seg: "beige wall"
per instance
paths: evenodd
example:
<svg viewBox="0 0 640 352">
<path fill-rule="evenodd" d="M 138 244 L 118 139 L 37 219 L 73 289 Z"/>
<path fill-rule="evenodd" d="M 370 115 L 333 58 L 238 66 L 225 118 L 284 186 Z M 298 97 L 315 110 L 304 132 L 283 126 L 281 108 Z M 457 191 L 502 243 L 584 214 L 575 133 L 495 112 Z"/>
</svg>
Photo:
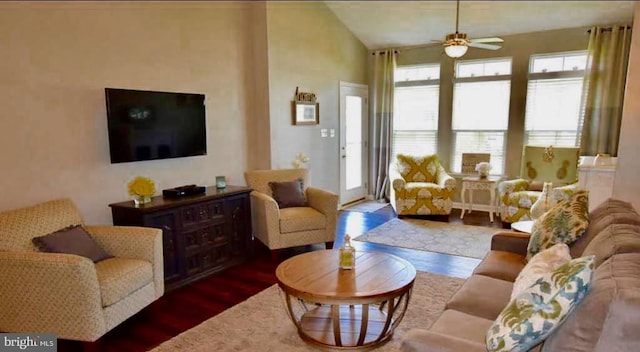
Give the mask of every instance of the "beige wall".
<svg viewBox="0 0 640 352">
<path fill-rule="evenodd" d="M 640 20 L 640 3 L 636 2 L 634 14 L 634 22 L 632 32 L 632 38 L 627 76 L 625 96 L 619 146 L 618 163 L 614 182 L 613 197 L 631 202 L 636 209 L 640 211 L 640 179 L 638 176 L 640 169 L 640 143 L 637 138 L 640 134 L 640 99 L 637 98 L 640 94 L 640 34 Z"/>
<path fill-rule="evenodd" d="M 339 81 L 346 81 L 356 83 L 366 83 L 367 75 L 367 51 L 363 44 L 349 31 L 322 2 L 269 2 L 267 6 L 269 53 L 269 99 L 271 130 L 271 168 L 290 168 L 297 152 L 305 152 L 309 157 L 310 183 L 315 186 L 335 192 L 339 192 Z M 309 126 L 292 126 L 292 111 L 291 104 L 297 87 L 302 91 L 315 93 L 320 107 L 320 124 Z M 335 138 L 321 138 L 320 129 L 336 129 Z"/>
<path fill-rule="evenodd" d="M 130 3 L 105 4 L 87 2 L 83 3 L 0 3 L 0 51 L 2 58 L 0 74 L 0 162 L 2 166 L 0 211 L 59 197 L 71 197 L 80 208 L 88 223 L 111 223 L 109 203 L 130 199 L 126 191 L 127 182 L 138 174 L 155 179 L 158 190 L 190 183 L 213 185 L 216 175 L 226 175 L 230 184 L 244 184 L 243 173 L 248 163 L 248 135 L 249 115 L 258 111 L 251 108 L 255 99 L 252 39 L 252 21 L 247 3 Z M 208 155 L 176 159 L 117 164 L 110 164 L 108 146 L 104 87 L 206 93 Z"/>
<path fill-rule="evenodd" d="M 269 83 L 268 38 L 267 27 L 267 18 L 266 3 L 263 1 L 255 1 L 251 3 L 251 19 L 253 34 L 251 42 L 251 54 L 254 65 L 250 84 L 253 89 L 253 103 L 248 107 L 251 111 L 247 130 L 249 135 L 248 146 L 248 165 L 247 169 L 269 169 L 271 166 L 271 130 L 269 110 L 269 94 L 270 90 Z"/>
<path fill-rule="evenodd" d="M 312 184 L 338 192 L 338 138 L 320 138 L 320 128 L 338 128 L 338 81 L 365 82 L 366 49 L 322 3 L 194 2 L 48 3 L 0 3 L 0 51 L 4 55 L 0 73 L 0 159 L 2 165 L 0 211 L 60 197 L 71 197 L 79 207 L 88 223 L 112 223 L 108 204 L 130 199 L 126 191 L 127 182 L 139 174 L 155 179 L 158 190 L 186 184 L 213 185 L 216 175 L 226 175 L 228 184 L 244 185 L 243 171 L 249 169 L 290 167 L 296 151 L 309 154 Z M 206 97 L 208 156 L 116 164 L 111 164 L 109 158 L 104 87 L 204 93 Z M 318 94 L 321 125 L 298 127 L 291 125 L 291 102 L 296 87 Z"/>
</svg>

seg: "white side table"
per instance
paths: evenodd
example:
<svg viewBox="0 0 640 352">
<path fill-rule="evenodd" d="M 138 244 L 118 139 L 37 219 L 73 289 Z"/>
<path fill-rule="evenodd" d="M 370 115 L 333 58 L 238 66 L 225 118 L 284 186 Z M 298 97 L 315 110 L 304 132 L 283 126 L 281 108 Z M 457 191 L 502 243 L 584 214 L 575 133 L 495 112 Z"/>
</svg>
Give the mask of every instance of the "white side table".
<svg viewBox="0 0 640 352">
<path fill-rule="evenodd" d="M 522 221 L 518 221 L 511 224 L 511 229 L 515 231 L 531 234 L 532 230 L 532 226 L 534 222 L 535 221 L 529 220 L 524 220 Z"/>
<path fill-rule="evenodd" d="M 501 177 L 497 176 L 489 176 L 486 178 L 481 178 L 478 176 L 471 176 L 462 178 L 461 198 L 462 202 L 461 219 L 463 219 L 467 205 L 465 199 L 465 193 L 469 192 L 469 199 L 468 212 L 472 212 L 473 202 L 473 194 L 475 190 L 489 191 L 490 195 L 489 214 L 491 223 L 493 220 L 493 214 L 496 208 L 495 201 L 496 186 Z"/>
</svg>

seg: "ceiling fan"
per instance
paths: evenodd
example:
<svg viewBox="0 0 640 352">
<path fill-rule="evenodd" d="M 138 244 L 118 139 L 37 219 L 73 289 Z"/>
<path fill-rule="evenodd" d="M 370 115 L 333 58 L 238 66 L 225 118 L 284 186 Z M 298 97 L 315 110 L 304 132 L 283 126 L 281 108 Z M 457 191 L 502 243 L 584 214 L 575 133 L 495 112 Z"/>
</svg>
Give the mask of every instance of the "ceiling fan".
<svg viewBox="0 0 640 352">
<path fill-rule="evenodd" d="M 505 41 L 501 38 L 497 37 L 492 37 L 472 39 L 468 38 L 467 33 L 461 33 L 458 31 L 459 27 L 459 14 L 460 0 L 457 0 L 456 11 L 456 22 L 455 33 L 446 35 L 445 41 L 441 42 L 447 55 L 452 58 L 458 58 L 463 56 L 467 51 L 469 47 L 492 50 L 496 50 L 501 48 L 501 46 L 487 43 L 501 43 Z"/>
</svg>

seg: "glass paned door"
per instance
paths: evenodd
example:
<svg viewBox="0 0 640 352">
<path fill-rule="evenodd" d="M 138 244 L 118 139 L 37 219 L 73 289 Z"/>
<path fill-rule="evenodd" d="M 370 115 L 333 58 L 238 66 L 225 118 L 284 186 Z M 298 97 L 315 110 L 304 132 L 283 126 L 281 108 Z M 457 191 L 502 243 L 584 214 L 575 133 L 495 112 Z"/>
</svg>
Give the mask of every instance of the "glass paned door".
<svg viewBox="0 0 640 352">
<path fill-rule="evenodd" d="M 366 177 L 367 173 L 367 138 L 368 102 L 368 86 L 344 82 L 340 82 L 340 204 L 345 204 L 364 199 L 367 193 Z"/>
<path fill-rule="evenodd" d="M 346 139 L 345 143 L 346 147 L 345 152 L 346 165 L 345 166 L 346 178 L 345 185 L 347 190 L 351 190 L 355 188 L 362 187 L 364 182 L 362 173 L 363 157 L 363 149 L 362 108 L 364 104 L 364 99 L 359 96 L 345 96 L 346 117 L 345 134 Z"/>
</svg>

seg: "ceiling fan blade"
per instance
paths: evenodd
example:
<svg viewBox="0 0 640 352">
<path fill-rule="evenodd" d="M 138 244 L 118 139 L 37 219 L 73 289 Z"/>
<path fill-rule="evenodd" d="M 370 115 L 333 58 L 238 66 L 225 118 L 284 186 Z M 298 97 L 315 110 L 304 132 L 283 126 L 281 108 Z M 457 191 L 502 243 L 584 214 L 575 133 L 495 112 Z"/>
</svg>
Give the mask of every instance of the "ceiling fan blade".
<svg viewBox="0 0 640 352">
<path fill-rule="evenodd" d="M 471 42 L 482 43 L 501 43 L 505 41 L 501 38 L 497 37 L 485 37 L 487 38 L 482 38 L 470 39 Z"/>
<path fill-rule="evenodd" d="M 497 50 L 501 48 L 501 46 L 497 45 L 488 44 L 472 42 L 467 45 L 470 47 L 485 49 L 493 50 Z"/>
</svg>

